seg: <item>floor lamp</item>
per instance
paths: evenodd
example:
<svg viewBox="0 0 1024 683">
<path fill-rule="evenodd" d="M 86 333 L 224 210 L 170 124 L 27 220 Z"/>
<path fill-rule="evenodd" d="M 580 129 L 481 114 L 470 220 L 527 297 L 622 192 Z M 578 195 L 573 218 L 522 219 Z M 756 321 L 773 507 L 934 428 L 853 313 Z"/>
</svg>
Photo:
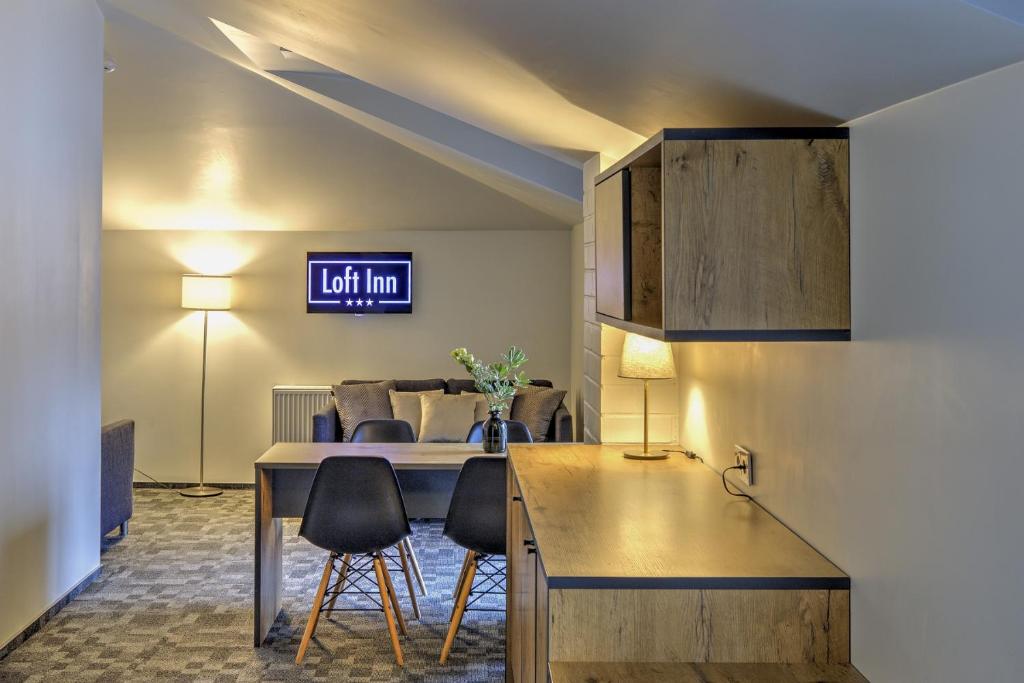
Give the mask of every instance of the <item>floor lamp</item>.
<svg viewBox="0 0 1024 683">
<path fill-rule="evenodd" d="M 210 310 L 228 310 L 231 306 L 231 276 L 208 276 L 192 274 L 182 275 L 182 308 L 203 311 L 203 347 L 200 434 L 200 455 L 199 486 L 180 490 L 181 495 L 189 497 L 208 497 L 220 495 L 223 490 L 205 485 L 204 476 L 205 408 L 205 397 L 207 358 L 208 316 Z"/>
<path fill-rule="evenodd" d="M 648 386 L 650 380 L 675 378 L 675 370 L 671 346 L 664 342 L 631 333 L 627 333 L 623 346 L 619 373 L 619 377 L 641 379 L 644 383 L 643 414 L 643 451 L 625 451 L 624 457 L 632 459 L 654 460 L 668 458 L 667 453 L 663 451 L 655 453 L 649 452 L 648 433 Z"/>
</svg>

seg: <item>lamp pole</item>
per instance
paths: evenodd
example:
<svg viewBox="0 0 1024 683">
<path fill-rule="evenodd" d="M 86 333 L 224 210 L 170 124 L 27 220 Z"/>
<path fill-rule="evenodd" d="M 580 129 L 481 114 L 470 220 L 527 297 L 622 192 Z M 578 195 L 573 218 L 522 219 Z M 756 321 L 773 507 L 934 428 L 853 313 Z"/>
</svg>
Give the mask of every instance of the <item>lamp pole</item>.
<svg viewBox="0 0 1024 683">
<path fill-rule="evenodd" d="M 201 391 L 200 449 L 200 465 L 199 486 L 182 489 L 180 494 L 187 497 L 210 497 L 220 495 L 223 491 L 218 488 L 205 486 L 204 474 L 205 428 L 205 394 L 207 367 L 208 313 L 208 309 L 203 310 L 203 345 Z"/>
</svg>

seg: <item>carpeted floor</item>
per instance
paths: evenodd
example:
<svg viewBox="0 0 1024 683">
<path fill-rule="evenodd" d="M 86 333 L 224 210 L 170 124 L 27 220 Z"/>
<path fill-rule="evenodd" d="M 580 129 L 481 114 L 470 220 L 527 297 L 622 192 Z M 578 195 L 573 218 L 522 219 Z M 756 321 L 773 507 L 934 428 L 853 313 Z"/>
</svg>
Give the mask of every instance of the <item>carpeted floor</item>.
<svg viewBox="0 0 1024 683">
<path fill-rule="evenodd" d="M 446 667 L 437 662 L 452 604 L 451 597 L 464 552 L 441 536 L 441 522 L 414 522 L 414 543 L 430 593 L 420 598 L 421 620 L 414 621 L 401 575 L 393 576 L 409 627 L 409 635 L 402 639 L 406 668 L 396 667 L 382 612 L 337 612 L 321 621 L 302 666 L 293 662 L 326 555 L 297 536 L 297 521 L 285 524 L 283 611 L 263 649 L 251 647 L 253 580 L 253 491 L 235 490 L 213 499 L 187 499 L 168 489 L 137 489 L 135 513 L 128 538 L 105 543 L 102 575 L 49 623 L 0 663 L 0 681 L 133 681 L 156 680 L 205 681 L 378 681 L 479 682 L 504 680 L 504 612 L 468 612 Z M 490 606 L 503 608 L 503 602 L 491 602 Z"/>
</svg>

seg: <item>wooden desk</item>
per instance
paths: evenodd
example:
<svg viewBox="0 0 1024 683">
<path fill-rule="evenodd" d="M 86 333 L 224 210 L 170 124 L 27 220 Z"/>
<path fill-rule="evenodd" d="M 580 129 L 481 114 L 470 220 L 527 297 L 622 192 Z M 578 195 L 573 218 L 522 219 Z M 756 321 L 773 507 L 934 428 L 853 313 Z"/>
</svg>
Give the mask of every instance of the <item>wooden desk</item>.
<svg viewBox="0 0 1024 683">
<path fill-rule="evenodd" d="M 509 456 L 507 679 L 519 683 L 546 682 L 549 665 L 557 662 L 746 663 L 832 665 L 849 663 L 849 576 L 756 504 L 726 495 L 717 474 L 704 465 L 675 455 L 664 461 L 626 460 L 618 447 L 571 444 L 543 447 L 511 444 Z"/>
<path fill-rule="evenodd" d="M 362 444 L 340 443 L 277 443 L 256 461 L 255 527 L 254 647 L 261 646 L 281 609 L 282 561 L 282 517 L 298 518 L 302 516 L 316 469 L 324 458 L 338 455 L 386 457 L 398 473 L 409 517 L 443 517 L 447 511 L 444 494 L 450 492 L 466 459 L 483 454 L 480 444 Z"/>
</svg>

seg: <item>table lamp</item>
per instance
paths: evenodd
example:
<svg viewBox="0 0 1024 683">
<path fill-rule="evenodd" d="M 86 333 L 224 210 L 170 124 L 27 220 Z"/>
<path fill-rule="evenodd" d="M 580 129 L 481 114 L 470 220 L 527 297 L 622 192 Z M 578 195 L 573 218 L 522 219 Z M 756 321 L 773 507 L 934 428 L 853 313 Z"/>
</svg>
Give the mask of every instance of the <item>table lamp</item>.
<svg viewBox="0 0 1024 683">
<path fill-rule="evenodd" d="M 231 306 L 231 276 L 210 276 L 185 273 L 182 277 L 182 308 L 203 311 L 203 349 L 201 403 L 199 486 L 180 490 L 181 495 L 189 497 L 209 497 L 222 494 L 222 489 L 206 486 L 204 480 L 205 402 L 208 325 L 208 313 L 212 310 L 228 310 Z"/>
<path fill-rule="evenodd" d="M 624 457 L 634 459 L 664 459 L 668 457 L 666 452 L 650 453 L 648 446 L 648 389 L 650 380 L 675 378 L 675 371 L 671 346 L 664 342 L 631 333 L 627 333 L 623 346 L 620 367 L 618 375 L 624 378 L 640 379 L 644 380 L 643 451 L 625 451 Z"/>
</svg>

